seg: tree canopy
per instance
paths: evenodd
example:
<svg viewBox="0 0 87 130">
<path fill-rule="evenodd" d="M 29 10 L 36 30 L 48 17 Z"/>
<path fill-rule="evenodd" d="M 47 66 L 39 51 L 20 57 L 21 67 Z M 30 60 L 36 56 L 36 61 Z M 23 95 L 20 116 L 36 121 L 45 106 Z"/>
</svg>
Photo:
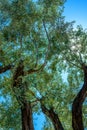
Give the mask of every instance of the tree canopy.
<svg viewBox="0 0 87 130">
<path fill-rule="evenodd" d="M 0 129 L 5 130 L 34 130 L 35 128 L 33 121 L 33 117 L 34 113 L 44 113 L 45 117 L 45 122 L 43 126 L 43 130 L 84 130 L 84 128 L 87 128 L 86 113 L 86 106 L 87 84 L 87 66 L 86 55 L 87 48 L 86 44 L 87 40 L 87 31 L 83 29 L 79 24 L 75 30 L 73 27 L 74 21 L 70 22 L 66 22 L 63 13 L 65 0 L 5 0 L 1 0 L 0 3 L 0 57 L 0 107 Z"/>
</svg>

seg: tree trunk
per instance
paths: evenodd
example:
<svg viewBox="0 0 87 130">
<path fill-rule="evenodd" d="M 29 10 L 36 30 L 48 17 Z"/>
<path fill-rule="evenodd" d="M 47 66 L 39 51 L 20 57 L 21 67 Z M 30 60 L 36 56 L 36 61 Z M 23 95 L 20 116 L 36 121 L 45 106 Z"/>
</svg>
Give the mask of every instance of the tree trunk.
<svg viewBox="0 0 87 130">
<path fill-rule="evenodd" d="M 15 72 L 13 76 L 13 90 L 15 94 L 16 98 L 18 102 L 21 106 L 21 114 L 22 126 L 22 130 L 34 130 L 33 124 L 32 113 L 32 109 L 31 104 L 29 101 L 28 103 L 25 97 L 25 93 L 27 90 L 27 86 L 26 82 L 24 83 L 22 82 L 22 78 L 24 75 L 24 67 L 23 62 L 21 59 L 16 69 L 15 68 Z"/>
<path fill-rule="evenodd" d="M 77 95 L 73 102 L 72 107 L 72 124 L 73 130 L 84 130 L 84 127 L 82 117 L 82 106 L 85 99 L 87 95 L 87 70 L 85 66 L 84 71 L 84 83 L 82 88 Z"/>
<path fill-rule="evenodd" d="M 31 104 L 26 102 L 25 102 L 22 104 L 21 111 L 22 125 L 22 130 L 34 130 L 33 123 L 32 115 L 32 111 Z"/>
<path fill-rule="evenodd" d="M 43 105 L 41 105 L 41 106 L 43 113 L 47 115 L 51 120 L 53 124 L 55 130 L 64 130 L 64 129 L 58 116 L 54 111 L 53 108 L 49 109 L 48 109 Z"/>
</svg>

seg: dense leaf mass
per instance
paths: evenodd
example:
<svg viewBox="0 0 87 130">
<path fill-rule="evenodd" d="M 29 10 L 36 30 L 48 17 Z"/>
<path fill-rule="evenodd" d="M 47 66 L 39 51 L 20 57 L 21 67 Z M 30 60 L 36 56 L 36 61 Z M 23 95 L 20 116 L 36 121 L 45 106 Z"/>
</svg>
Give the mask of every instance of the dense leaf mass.
<svg viewBox="0 0 87 130">
<path fill-rule="evenodd" d="M 45 117 L 43 126 L 42 130 L 84 130 L 84 128 L 87 128 L 86 113 L 87 112 L 86 107 L 87 104 L 85 100 L 87 95 L 87 58 L 87 32 L 81 26 L 77 26 L 77 28 L 73 29 L 74 22 L 65 22 L 65 18 L 62 13 L 63 13 L 64 6 L 65 0 L 4 0 L 0 0 L 0 107 L 0 130 L 32 130 L 36 129 L 33 116 L 35 113 L 39 114 L 43 112 Z"/>
</svg>

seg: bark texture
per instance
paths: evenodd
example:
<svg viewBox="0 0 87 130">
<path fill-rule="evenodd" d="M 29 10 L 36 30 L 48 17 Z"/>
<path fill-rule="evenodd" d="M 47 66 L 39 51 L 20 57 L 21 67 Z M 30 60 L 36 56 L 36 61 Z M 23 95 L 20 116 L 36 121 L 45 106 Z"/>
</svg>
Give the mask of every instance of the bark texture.
<svg viewBox="0 0 87 130">
<path fill-rule="evenodd" d="M 22 79 L 24 75 L 24 67 L 23 62 L 21 59 L 16 69 L 15 68 L 15 72 L 13 76 L 13 90 L 15 94 L 16 98 L 18 102 L 21 106 L 21 116 L 22 126 L 22 130 L 34 130 L 33 124 L 32 113 L 32 108 L 30 102 L 27 101 L 25 95 L 26 90 L 27 92 L 27 87 L 26 83 L 24 83 L 23 84 Z"/>
<path fill-rule="evenodd" d="M 83 69 L 84 71 L 84 83 L 81 90 L 79 92 L 73 102 L 72 107 L 72 124 L 73 130 L 84 130 L 84 128 L 82 116 L 82 106 L 85 99 L 87 95 L 87 68 L 85 65 Z"/>
<path fill-rule="evenodd" d="M 43 113 L 47 115 L 51 120 L 53 124 L 55 130 L 64 130 L 64 129 L 58 116 L 54 111 L 53 108 L 48 109 L 43 105 L 41 105 L 41 106 Z"/>
<path fill-rule="evenodd" d="M 32 111 L 31 104 L 26 102 L 24 102 L 22 108 L 21 106 L 21 111 L 22 125 L 22 130 L 34 130 L 33 123 L 32 115 Z"/>
</svg>

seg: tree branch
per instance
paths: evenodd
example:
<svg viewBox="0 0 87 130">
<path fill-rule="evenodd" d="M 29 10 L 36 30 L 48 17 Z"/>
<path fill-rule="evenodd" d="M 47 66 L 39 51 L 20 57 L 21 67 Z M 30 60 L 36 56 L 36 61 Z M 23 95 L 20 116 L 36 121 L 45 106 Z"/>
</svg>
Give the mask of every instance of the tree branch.
<svg viewBox="0 0 87 130">
<path fill-rule="evenodd" d="M 6 72 L 6 71 L 11 69 L 13 66 L 9 64 L 10 65 L 4 66 L 5 67 L 0 66 L 0 74 Z"/>
<path fill-rule="evenodd" d="M 31 69 L 26 72 L 25 71 L 25 75 L 30 74 L 34 74 L 32 73 L 38 72 L 44 68 L 47 62 L 48 55 L 50 48 L 50 39 L 46 28 L 44 20 L 43 19 L 43 24 L 46 34 L 48 40 L 48 44 L 47 51 L 45 57 L 44 63 L 43 64 L 40 68 L 36 69 Z M 38 58 L 38 48 L 36 47 L 36 51 L 37 53 L 36 60 L 36 64 L 37 66 Z M 36 45 L 35 43 L 35 47 Z"/>
<path fill-rule="evenodd" d="M 45 21 L 43 19 L 43 26 L 46 33 L 47 38 L 48 42 L 48 45 L 46 54 L 44 63 L 46 64 L 49 52 L 51 44 L 51 42 L 46 28 Z"/>
<path fill-rule="evenodd" d="M 46 106 L 41 103 L 41 107 L 44 114 L 48 116 L 51 120 L 53 124 L 55 130 L 64 130 L 64 129 L 58 116 L 58 114 L 56 114 L 54 110 L 52 109 L 54 108 L 51 108 L 49 109 L 45 107 Z"/>
<path fill-rule="evenodd" d="M 28 74 L 33 74 L 33 73 L 41 71 L 45 66 L 47 64 L 44 63 L 40 68 L 36 69 L 31 69 L 26 72 L 25 73 L 24 75 L 26 76 Z"/>
<path fill-rule="evenodd" d="M 34 45 L 36 50 L 36 60 L 35 67 L 37 67 L 38 63 L 38 58 L 39 60 L 38 53 L 38 47 L 35 40 L 33 40 Z"/>
</svg>

